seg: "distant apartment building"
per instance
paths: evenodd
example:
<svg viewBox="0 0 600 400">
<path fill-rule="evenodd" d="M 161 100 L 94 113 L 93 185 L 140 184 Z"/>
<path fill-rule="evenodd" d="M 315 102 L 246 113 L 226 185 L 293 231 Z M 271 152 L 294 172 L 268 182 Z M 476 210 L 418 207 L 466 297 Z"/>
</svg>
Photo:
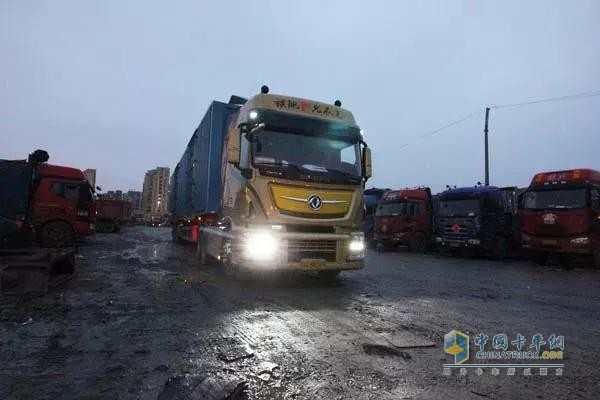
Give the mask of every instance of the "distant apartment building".
<svg viewBox="0 0 600 400">
<path fill-rule="evenodd" d="M 122 191 L 120 190 L 109 190 L 104 193 L 98 195 L 99 198 L 107 200 L 126 200 Z"/>
<path fill-rule="evenodd" d="M 90 185 L 95 191 L 96 185 L 96 169 L 87 169 L 83 171 L 83 173 Z"/>
<path fill-rule="evenodd" d="M 138 191 L 130 190 L 124 195 L 125 199 L 129 201 L 132 205 L 132 209 L 134 212 L 143 210 L 142 209 L 142 192 Z"/>
<path fill-rule="evenodd" d="M 170 171 L 168 167 L 156 167 L 158 168 L 146 172 L 143 186 L 142 199 L 142 209 L 147 220 L 153 217 L 161 217 L 166 214 L 168 209 L 167 206 L 169 186 L 169 179 Z"/>
</svg>

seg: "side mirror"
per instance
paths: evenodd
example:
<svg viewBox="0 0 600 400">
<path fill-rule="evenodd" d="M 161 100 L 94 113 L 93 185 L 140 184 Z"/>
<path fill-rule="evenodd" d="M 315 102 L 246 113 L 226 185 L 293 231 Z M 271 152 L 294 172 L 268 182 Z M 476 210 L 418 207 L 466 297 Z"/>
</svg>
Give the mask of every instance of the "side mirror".
<svg viewBox="0 0 600 400">
<path fill-rule="evenodd" d="M 228 141 L 227 150 L 227 158 L 228 162 L 235 165 L 239 165 L 240 161 L 241 141 L 241 130 L 237 131 L 231 133 Z"/>
<path fill-rule="evenodd" d="M 364 147 L 362 152 L 363 164 L 363 176 L 365 180 L 371 178 L 372 174 L 371 149 L 367 147 Z"/>
</svg>

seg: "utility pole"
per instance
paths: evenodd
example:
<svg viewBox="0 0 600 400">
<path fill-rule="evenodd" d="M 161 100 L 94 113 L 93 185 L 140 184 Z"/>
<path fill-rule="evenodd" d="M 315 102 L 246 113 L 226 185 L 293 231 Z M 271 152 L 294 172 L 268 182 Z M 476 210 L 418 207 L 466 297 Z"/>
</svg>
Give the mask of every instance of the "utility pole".
<svg viewBox="0 0 600 400">
<path fill-rule="evenodd" d="M 489 159 L 488 138 L 488 130 L 489 114 L 490 108 L 486 106 L 485 123 L 484 129 L 485 145 L 485 186 L 489 186 Z"/>
</svg>

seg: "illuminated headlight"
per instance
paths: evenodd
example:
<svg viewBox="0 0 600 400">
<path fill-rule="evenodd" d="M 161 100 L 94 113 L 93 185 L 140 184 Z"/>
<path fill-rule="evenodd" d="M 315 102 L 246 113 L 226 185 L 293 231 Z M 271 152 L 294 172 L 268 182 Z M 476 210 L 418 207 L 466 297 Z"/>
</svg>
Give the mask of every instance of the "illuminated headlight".
<svg viewBox="0 0 600 400">
<path fill-rule="evenodd" d="M 469 243 L 467 244 L 478 245 L 480 244 L 480 239 L 470 239 L 467 242 Z"/>
<path fill-rule="evenodd" d="M 365 248 L 364 233 L 360 232 L 361 233 L 352 233 L 351 235 L 351 239 L 349 243 L 349 250 L 354 253 L 361 252 L 363 252 Z"/>
<path fill-rule="evenodd" d="M 277 253 L 278 247 L 278 241 L 269 231 L 255 231 L 253 232 L 248 232 L 245 239 L 245 252 L 246 258 L 265 261 L 274 259 Z"/>
<path fill-rule="evenodd" d="M 351 238 L 348 244 L 348 249 L 350 253 L 347 260 L 359 260 L 364 258 L 365 251 L 365 247 L 364 232 L 356 232 L 351 234 Z"/>
<path fill-rule="evenodd" d="M 443 242 L 443 241 L 442 237 L 436 237 L 435 240 L 438 244 L 439 243 Z"/>
<path fill-rule="evenodd" d="M 589 238 L 587 237 L 578 237 L 580 238 L 575 238 L 570 241 L 573 244 L 588 244 L 589 242 Z"/>
<path fill-rule="evenodd" d="M 250 111 L 248 115 L 250 120 L 256 120 L 258 117 L 258 112 L 253 110 L 251 111 Z"/>
</svg>

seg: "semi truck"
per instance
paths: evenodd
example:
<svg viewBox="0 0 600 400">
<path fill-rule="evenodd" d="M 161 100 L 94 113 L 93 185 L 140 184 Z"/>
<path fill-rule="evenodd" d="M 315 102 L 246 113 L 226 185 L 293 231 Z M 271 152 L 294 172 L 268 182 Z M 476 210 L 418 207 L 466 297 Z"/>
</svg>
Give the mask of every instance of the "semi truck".
<svg viewBox="0 0 600 400">
<path fill-rule="evenodd" d="M 524 194 L 522 208 L 522 245 L 527 254 L 534 262 L 545 263 L 550 254 L 566 256 L 571 259 L 591 258 L 596 266 L 600 266 L 600 171 L 588 169 L 567 170 L 537 173 L 533 178 L 528 189 Z"/>
<path fill-rule="evenodd" d="M 432 194 L 430 188 L 416 188 L 387 191 L 380 200 L 375 212 L 375 242 L 385 248 L 391 248 L 400 245 L 407 245 L 410 250 L 416 252 L 424 252 L 431 242 L 433 230 Z"/>
<path fill-rule="evenodd" d="M 439 194 L 438 199 L 438 214 L 436 218 L 436 243 L 439 250 L 443 252 L 451 252 L 455 253 L 461 250 L 467 250 L 474 253 L 486 255 L 498 259 L 502 259 L 520 249 L 520 228 L 516 187 L 475 186 L 449 189 Z"/>
<path fill-rule="evenodd" d="M 95 233 L 95 208 L 92 188 L 81 171 L 75 168 L 53 165 L 46 163 L 49 157 L 46 151 L 38 150 L 31 154 L 27 160 L 0 160 L 0 178 L 4 212 L 0 219 L 5 228 L 20 236 L 26 232 L 31 235 L 45 247 L 54 247 L 69 246 L 77 239 Z"/>
<path fill-rule="evenodd" d="M 50 282 L 54 282 L 73 272 L 75 263 L 74 250 L 70 245 L 76 236 L 93 232 L 94 207 L 91 189 L 83 179 L 83 174 L 72 168 L 45 164 L 49 157 L 46 151 L 38 150 L 30 154 L 28 160 L 0 160 L 0 241 L 0 288 L 4 294 L 45 293 Z"/>
<path fill-rule="evenodd" d="M 111 199 L 97 199 L 95 203 L 96 207 L 96 232 L 118 232 L 123 224 L 126 224 L 131 218 L 132 208 L 131 203 L 125 200 Z"/>
<path fill-rule="evenodd" d="M 213 101 L 190 141 L 172 176 L 170 207 L 174 240 L 195 242 L 200 263 L 216 260 L 228 274 L 235 276 L 241 269 L 260 270 L 294 270 L 315 271 L 325 280 L 332 280 L 343 270 L 356 270 L 364 267 L 365 246 L 363 228 L 363 197 L 364 183 L 371 175 L 371 153 L 351 112 L 341 107 L 341 101 L 330 104 L 294 97 L 270 94 L 267 87 L 262 87 L 261 93 L 248 100 L 235 96 L 227 103 Z"/>
</svg>

